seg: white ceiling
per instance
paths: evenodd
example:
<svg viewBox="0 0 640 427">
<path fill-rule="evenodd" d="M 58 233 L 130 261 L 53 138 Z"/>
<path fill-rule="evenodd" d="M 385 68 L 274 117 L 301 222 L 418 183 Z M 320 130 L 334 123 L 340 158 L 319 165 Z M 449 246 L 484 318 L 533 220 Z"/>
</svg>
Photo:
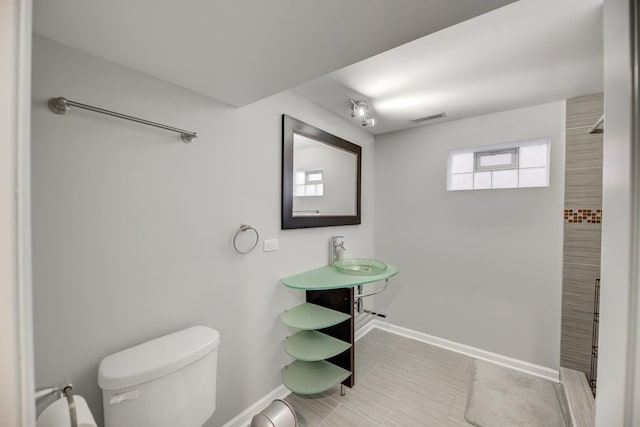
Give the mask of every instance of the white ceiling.
<svg viewBox="0 0 640 427">
<path fill-rule="evenodd" d="M 510 3 L 515 0 L 190 0 L 186 1 L 166 0 L 34 0 L 34 30 L 37 34 L 203 94 L 234 106 L 242 106 L 298 85 L 392 48 Z"/>
<path fill-rule="evenodd" d="M 559 100 L 603 90 L 602 0 L 521 0 L 512 4 L 406 44 L 302 85 L 296 91 L 337 114 L 358 122 L 350 117 L 349 98 L 369 101 L 377 125 L 366 130 L 378 134 L 416 126 L 411 120 L 445 111 L 448 117 L 430 122 L 435 123 Z"/>
</svg>

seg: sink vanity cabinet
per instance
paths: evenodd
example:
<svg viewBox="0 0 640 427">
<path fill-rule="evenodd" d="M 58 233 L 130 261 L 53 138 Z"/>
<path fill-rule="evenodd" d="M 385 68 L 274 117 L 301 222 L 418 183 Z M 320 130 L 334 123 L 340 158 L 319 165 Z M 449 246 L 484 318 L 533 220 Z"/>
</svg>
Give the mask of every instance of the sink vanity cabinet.
<svg viewBox="0 0 640 427">
<path fill-rule="evenodd" d="M 397 267 L 388 265 L 384 271 L 378 274 L 360 275 L 346 274 L 331 266 L 326 266 L 283 278 L 282 282 L 286 287 L 306 291 L 306 302 L 281 313 L 282 324 L 299 331 L 284 340 L 283 345 L 288 354 L 296 359 L 281 370 L 283 384 L 292 391 L 298 394 L 316 394 L 340 384 L 350 387 L 355 386 L 355 353 L 354 308 L 357 296 L 353 291 L 356 287 L 388 279 L 398 273 Z"/>
</svg>

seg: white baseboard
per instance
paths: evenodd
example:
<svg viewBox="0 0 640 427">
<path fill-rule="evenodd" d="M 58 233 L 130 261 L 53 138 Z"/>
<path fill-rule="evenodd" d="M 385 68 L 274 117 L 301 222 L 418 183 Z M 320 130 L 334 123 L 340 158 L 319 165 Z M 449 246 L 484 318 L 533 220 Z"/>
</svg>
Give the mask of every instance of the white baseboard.
<svg viewBox="0 0 640 427">
<path fill-rule="evenodd" d="M 367 334 L 369 332 L 375 327 L 374 319 L 373 319 L 369 321 L 359 329 L 355 331 L 355 341 L 357 341 Z"/>
<path fill-rule="evenodd" d="M 372 328 L 377 328 L 409 338 L 469 356 L 476 359 L 480 359 L 486 361 L 529 374 L 555 382 L 559 382 L 559 372 L 553 369 L 505 356 L 451 341 L 399 326 L 376 319 L 375 319 L 370 322 Z"/>
<path fill-rule="evenodd" d="M 559 372 L 556 370 L 465 345 L 392 324 L 378 319 L 373 319 L 355 332 L 355 341 L 359 340 L 373 329 L 376 328 L 458 353 L 477 359 L 483 360 L 559 383 Z M 253 416 L 263 410 L 275 399 L 283 399 L 291 393 L 285 386 L 281 385 L 270 392 L 223 426 L 224 427 L 248 427 Z"/>
<path fill-rule="evenodd" d="M 284 399 L 291 393 L 284 385 L 280 385 L 246 409 L 241 413 L 222 426 L 225 427 L 245 427 L 249 426 L 253 417 L 268 406 L 274 399 Z"/>
</svg>

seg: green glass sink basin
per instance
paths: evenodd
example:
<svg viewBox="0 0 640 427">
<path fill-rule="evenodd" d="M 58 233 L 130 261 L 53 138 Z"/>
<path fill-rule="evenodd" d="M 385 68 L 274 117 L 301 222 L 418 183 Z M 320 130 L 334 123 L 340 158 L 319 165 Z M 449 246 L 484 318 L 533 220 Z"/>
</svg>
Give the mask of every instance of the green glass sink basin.
<svg viewBox="0 0 640 427">
<path fill-rule="evenodd" d="M 334 266 L 339 272 L 354 275 L 375 275 L 382 274 L 387 268 L 387 264 L 378 260 L 362 258 L 351 258 L 349 259 L 345 259 L 339 260 L 334 263 Z"/>
</svg>

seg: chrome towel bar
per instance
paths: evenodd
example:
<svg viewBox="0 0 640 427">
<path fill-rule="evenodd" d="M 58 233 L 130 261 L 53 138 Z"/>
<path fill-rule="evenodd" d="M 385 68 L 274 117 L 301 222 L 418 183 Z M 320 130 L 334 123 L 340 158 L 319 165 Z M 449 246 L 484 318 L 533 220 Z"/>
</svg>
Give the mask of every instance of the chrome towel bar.
<svg viewBox="0 0 640 427">
<path fill-rule="evenodd" d="M 364 285 L 358 285 L 358 293 L 354 295 L 354 298 L 357 299 L 372 296 L 380 293 L 384 291 L 388 286 L 388 278 L 386 278 L 383 287 L 375 291 L 368 293 L 362 293 L 362 286 Z"/>
<path fill-rule="evenodd" d="M 362 299 L 368 297 L 378 294 L 382 292 L 387 289 L 388 283 L 388 278 L 387 278 L 382 288 L 371 292 L 365 293 L 362 292 L 363 285 L 358 285 L 357 288 L 358 292 L 354 296 L 354 303 L 356 312 L 361 313 L 365 313 L 366 316 L 370 316 L 377 317 L 386 318 L 388 314 L 373 311 L 363 308 L 363 304 Z M 361 323 L 366 323 L 365 321 Z"/>
<path fill-rule="evenodd" d="M 155 127 L 174 132 L 179 133 L 183 142 L 188 143 L 192 142 L 197 136 L 197 133 L 188 131 L 178 128 L 136 117 L 123 114 L 109 110 L 85 104 L 67 99 L 63 97 L 57 97 L 53 98 L 50 98 L 48 102 L 49 109 L 56 114 L 64 115 L 70 111 L 71 106 L 127 120 L 150 126 Z"/>
</svg>

